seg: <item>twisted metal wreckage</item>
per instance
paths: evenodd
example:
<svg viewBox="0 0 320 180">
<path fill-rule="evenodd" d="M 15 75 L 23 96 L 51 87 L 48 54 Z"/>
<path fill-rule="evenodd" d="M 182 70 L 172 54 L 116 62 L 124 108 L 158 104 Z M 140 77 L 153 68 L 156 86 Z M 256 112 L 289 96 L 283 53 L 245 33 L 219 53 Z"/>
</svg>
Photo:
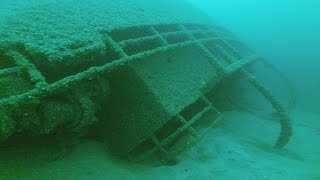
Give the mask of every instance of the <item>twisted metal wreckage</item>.
<svg viewBox="0 0 320 180">
<path fill-rule="evenodd" d="M 216 106 L 214 98 L 216 88 L 236 76 L 245 79 L 263 95 L 271 104 L 276 111 L 280 120 L 281 130 L 274 147 L 281 148 L 287 144 L 292 134 L 291 127 L 287 112 L 281 104 L 264 85 L 259 82 L 254 75 L 245 68 L 260 58 L 247 48 L 229 32 L 218 26 L 214 25 L 187 23 L 172 23 L 168 24 L 143 25 L 117 28 L 110 30 L 99 30 L 107 50 L 106 56 L 96 58 L 92 52 L 79 52 L 79 56 L 87 57 L 91 61 L 83 63 L 68 64 L 68 60 L 64 63 L 54 65 L 44 62 L 43 57 L 34 57 L 24 48 L 23 44 L 15 43 L 2 45 L 1 51 L 0 72 L 0 137 L 3 142 L 20 133 L 26 132 L 40 135 L 53 134 L 63 139 L 67 136 L 78 138 L 86 134 L 89 127 L 96 123 L 104 124 L 106 141 L 111 150 L 117 154 L 129 157 L 138 161 L 152 157 L 170 158 L 174 157 L 200 139 L 207 129 L 213 126 L 223 119 L 223 115 Z M 240 49 L 246 49 L 245 53 Z"/>
</svg>

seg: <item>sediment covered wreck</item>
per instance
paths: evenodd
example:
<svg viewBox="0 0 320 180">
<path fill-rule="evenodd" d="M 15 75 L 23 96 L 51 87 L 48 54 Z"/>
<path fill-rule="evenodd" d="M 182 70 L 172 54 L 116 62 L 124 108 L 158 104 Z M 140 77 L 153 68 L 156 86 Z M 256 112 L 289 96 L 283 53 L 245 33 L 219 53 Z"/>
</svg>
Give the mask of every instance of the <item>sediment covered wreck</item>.
<svg viewBox="0 0 320 180">
<path fill-rule="evenodd" d="M 286 111 L 277 99 L 246 68 L 248 66 L 261 58 L 242 43 L 231 33 L 219 25 L 184 1 L 106 0 L 89 1 L 69 1 L 40 4 L 28 9 L 23 9 L 17 12 L 15 17 L 8 18 L 1 31 L 0 50 L 0 142 L 10 141 L 11 137 L 25 132 L 40 135 L 54 134 L 61 139 L 78 138 L 86 134 L 90 127 L 98 124 L 104 131 L 104 137 L 109 148 L 118 155 L 127 156 L 135 160 L 142 160 L 152 156 L 164 158 L 172 158 L 199 140 L 206 130 L 222 120 L 223 116 L 214 99 L 215 91 L 221 84 L 225 84 L 234 77 L 245 79 L 269 101 L 277 112 L 281 126 L 280 135 L 274 146 L 281 149 L 289 140 L 291 135 L 291 128 Z"/>
</svg>

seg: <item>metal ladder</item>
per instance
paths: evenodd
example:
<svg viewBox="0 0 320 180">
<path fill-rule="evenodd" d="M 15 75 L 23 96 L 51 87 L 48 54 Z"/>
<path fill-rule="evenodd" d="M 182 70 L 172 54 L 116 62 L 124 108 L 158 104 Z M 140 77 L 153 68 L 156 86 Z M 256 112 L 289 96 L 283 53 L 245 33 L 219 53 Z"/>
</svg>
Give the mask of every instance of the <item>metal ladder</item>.
<svg viewBox="0 0 320 180">
<path fill-rule="evenodd" d="M 174 158 L 179 154 L 194 145 L 198 141 L 199 141 L 206 131 L 207 131 L 223 119 L 223 116 L 205 96 L 202 96 L 199 100 L 205 103 L 206 105 L 189 119 L 187 119 L 180 113 L 173 117 L 170 121 L 174 120 L 178 121 L 181 125 L 171 134 L 165 138 L 161 140 L 158 138 L 156 133 L 152 134 L 150 138 L 144 141 L 150 141 L 152 144 L 152 148 L 147 151 L 143 154 L 137 157 L 133 157 L 129 155 L 129 158 L 135 161 L 142 161 L 147 159 L 155 153 L 160 152 L 166 159 L 170 159 Z M 210 112 L 215 113 L 216 117 L 211 120 L 210 124 L 207 125 L 205 129 L 200 129 L 199 131 L 195 124 L 200 121 L 204 116 Z M 171 144 L 176 141 L 184 135 L 182 134 L 186 132 L 189 131 L 185 136 L 189 136 L 184 143 L 184 144 L 174 150 L 174 148 L 170 147 Z"/>
</svg>

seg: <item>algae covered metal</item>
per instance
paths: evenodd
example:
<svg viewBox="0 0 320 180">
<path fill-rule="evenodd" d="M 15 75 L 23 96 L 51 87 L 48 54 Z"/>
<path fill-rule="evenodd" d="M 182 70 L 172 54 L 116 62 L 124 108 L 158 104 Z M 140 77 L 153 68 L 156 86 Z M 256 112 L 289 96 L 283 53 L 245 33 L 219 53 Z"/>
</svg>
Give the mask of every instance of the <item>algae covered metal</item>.
<svg viewBox="0 0 320 180">
<path fill-rule="evenodd" d="M 210 96 L 215 93 L 216 88 L 236 75 L 245 79 L 267 98 L 279 115 L 281 127 L 281 133 L 274 147 L 281 148 L 290 140 L 291 128 L 286 111 L 275 97 L 249 72 L 245 68 L 259 58 L 228 31 L 212 22 L 202 14 L 183 1 L 172 2 L 168 1 L 147 3 L 140 1 L 111 1 L 109 6 L 103 3 L 92 7 L 107 16 L 94 17 L 93 22 L 83 20 L 76 23 L 78 16 L 72 13 L 61 19 L 57 10 L 60 6 L 54 3 L 34 8 L 34 11 L 22 11 L 20 15 L 25 18 L 29 16 L 34 20 L 29 24 L 22 19 L 8 21 L 7 28 L 12 27 L 14 21 L 24 21 L 23 27 L 19 26 L 14 31 L 8 30 L 1 33 L 7 38 L 0 42 L 0 98 L 0 133 L 1 141 L 5 141 L 19 133 L 28 132 L 40 135 L 47 134 L 54 134 L 62 140 L 83 137 L 92 125 L 100 124 L 104 131 L 104 137 L 110 149 L 116 154 L 138 160 L 143 160 L 155 155 L 169 160 L 191 146 L 204 135 L 205 131 L 222 120 L 223 116 Z M 100 7 L 119 7 L 127 2 L 134 8 L 129 10 L 122 7 L 117 11 L 124 13 L 132 13 L 132 18 L 121 15 L 117 18 L 112 13 L 115 9 L 109 11 Z M 75 29 L 66 29 L 60 25 L 60 31 L 48 28 L 58 23 L 75 24 Z M 177 3 L 194 14 L 193 16 L 183 14 L 172 8 Z M 76 11 L 82 8 L 83 4 L 77 3 L 78 8 L 67 11 Z M 38 15 L 36 14 L 47 10 L 51 13 Z M 74 37 L 71 32 L 84 34 Z M 83 13 L 89 16 L 91 8 Z M 156 19 L 145 16 L 148 12 Z M 82 26 L 85 32 L 78 32 Z M 56 42 L 59 38 L 63 39 L 60 43 Z M 52 16 L 55 12 L 58 16 Z M 54 46 L 49 42 L 55 42 Z"/>
</svg>

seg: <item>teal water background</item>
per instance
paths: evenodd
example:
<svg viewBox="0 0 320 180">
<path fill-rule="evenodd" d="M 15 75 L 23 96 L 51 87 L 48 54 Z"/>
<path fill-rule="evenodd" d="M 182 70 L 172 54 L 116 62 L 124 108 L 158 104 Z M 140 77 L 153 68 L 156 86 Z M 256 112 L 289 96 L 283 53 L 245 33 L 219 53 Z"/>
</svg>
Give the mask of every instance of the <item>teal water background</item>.
<svg viewBox="0 0 320 180">
<path fill-rule="evenodd" d="M 320 51 L 320 1 L 314 0 L 267 0 L 189 0 L 235 34 L 259 54 L 280 68 L 294 84 L 296 90 L 297 100 L 297 107 L 299 110 L 319 113 L 320 111 Z"/>
</svg>

